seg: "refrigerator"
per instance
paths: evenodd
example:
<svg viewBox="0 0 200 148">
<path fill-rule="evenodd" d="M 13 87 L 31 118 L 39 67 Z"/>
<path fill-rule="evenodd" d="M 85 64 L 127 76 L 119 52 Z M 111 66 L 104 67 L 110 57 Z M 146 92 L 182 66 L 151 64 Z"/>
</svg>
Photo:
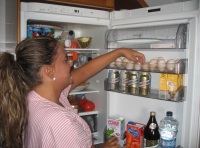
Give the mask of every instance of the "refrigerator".
<svg viewBox="0 0 200 148">
<path fill-rule="evenodd" d="M 151 76 L 151 90 L 150 95 L 142 96 L 138 94 L 134 95 L 116 90 L 110 89 L 108 83 L 108 73 L 112 68 L 120 72 L 123 70 L 134 71 L 136 69 L 126 69 L 126 67 L 120 67 L 115 63 L 114 68 L 110 65 L 88 80 L 89 85 L 86 89 L 79 91 L 71 91 L 69 96 L 84 94 L 87 98 L 95 103 L 95 111 L 81 112 L 79 114 L 82 118 L 92 117 L 93 125 L 92 129 L 94 144 L 99 144 L 104 142 L 104 131 L 108 117 L 123 117 L 126 123 L 130 121 L 138 122 L 144 124 L 148 122 L 150 111 L 156 111 L 156 118 L 158 122 L 165 117 L 167 111 L 172 111 L 174 118 L 178 119 L 179 125 L 176 145 L 185 148 L 199 148 L 200 114 L 200 98 L 199 85 L 200 67 L 199 69 L 200 49 L 200 18 L 199 5 L 198 1 L 187 1 L 177 3 L 145 8 L 130 10 L 124 10 L 109 12 L 101 10 L 90 9 L 31 2 L 27 3 L 21 2 L 21 25 L 20 23 L 21 41 L 27 37 L 28 26 L 39 27 L 49 27 L 54 29 L 54 37 L 61 35 L 63 28 L 73 30 L 76 38 L 81 37 L 92 37 L 92 41 L 89 48 L 66 48 L 66 51 L 74 51 L 78 52 L 79 56 L 89 56 L 93 58 L 119 48 L 124 47 L 130 48 L 138 51 L 144 54 L 148 63 L 152 59 L 163 57 L 166 61 L 172 59 L 181 61 L 182 67 L 178 64 L 175 66 L 180 66 L 178 70 L 173 72 L 163 71 L 148 71 Z M 159 82 L 160 74 L 174 74 L 183 76 L 182 89 L 176 94 L 175 99 L 166 99 L 166 94 L 164 94 L 164 98 L 160 96 L 159 87 Z M 142 72 L 142 69 L 136 72 Z"/>
</svg>

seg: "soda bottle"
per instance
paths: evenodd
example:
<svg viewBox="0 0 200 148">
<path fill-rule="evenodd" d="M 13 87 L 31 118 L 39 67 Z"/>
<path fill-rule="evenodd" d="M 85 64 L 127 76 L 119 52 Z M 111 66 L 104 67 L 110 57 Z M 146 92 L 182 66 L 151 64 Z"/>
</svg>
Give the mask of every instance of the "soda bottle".
<svg viewBox="0 0 200 148">
<path fill-rule="evenodd" d="M 160 141 L 160 147 L 163 148 L 175 148 L 176 146 L 176 137 L 178 130 L 178 126 L 179 124 L 177 120 L 173 118 L 173 112 L 169 111 L 166 112 L 166 117 L 160 121 L 159 126 L 159 131 L 161 136 Z"/>
<path fill-rule="evenodd" d="M 156 119 L 155 115 L 157 114 L 153 111 L 150 112 L 150 117 L 148 122 L 145 128 L 144 133 L 144 147 L 148 147 L 148 148 L 152 147 L 155 148 L 159 146 L 159 144 L 160 134 L 158 129 L 159 129 Z"/>
</svg>

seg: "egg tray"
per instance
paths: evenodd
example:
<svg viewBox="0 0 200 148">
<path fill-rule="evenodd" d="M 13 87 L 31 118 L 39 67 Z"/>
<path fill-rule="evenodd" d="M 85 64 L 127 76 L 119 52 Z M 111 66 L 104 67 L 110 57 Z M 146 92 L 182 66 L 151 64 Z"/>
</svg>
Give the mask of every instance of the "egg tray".
<svg viewBox="0 0 200 148">
<path fill-rule="evenodd" d="M 163 73 L 178 74 L 182 74 L 186 73 L 186 64 L 187 60 L 185 59 L 180 59 L 177 63 L 169 64 L 163 63 L 163 65 L 153 65 L 148 63 L 150 62 L 143 63 L 145 64 L 140 64 L 128 62 L 119 62 L 117 61 L 113 62 L 107 66 L 107 69 L 117 69 L 121 70 L 136 71 L 142 71 L 158 73 Z"/>
</svg>

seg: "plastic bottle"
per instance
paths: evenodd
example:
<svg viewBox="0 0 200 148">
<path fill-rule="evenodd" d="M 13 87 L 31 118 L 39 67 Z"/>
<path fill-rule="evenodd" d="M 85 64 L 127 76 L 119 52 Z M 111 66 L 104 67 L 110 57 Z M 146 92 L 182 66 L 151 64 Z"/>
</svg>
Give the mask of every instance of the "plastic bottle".
<svg viewBox="0 0 200 148">
<path fill-rule="evenodd" d="M 66 40 L 68 40 L 69 30 L 67 28 L 65 28 L 62 31 L 61 35 L 60 35 L 60 41 L 66 48 L 69 48 L 70 45 L 71 45 L 71 42 L 70 43 L 68 41 L 67 44 L 65 43 Z M 66 44 L 66 45 L 65 45 Z"/>
<path fill-rule="evenodd" d="M 179 124 L 177 120 L 173 118 L 173 112 L 169 111 L 166 112 L 166 117 L 160 121 L 159 126 L 159 131 L 161 136 L 160 141 L 160 147 L 163 148 L 175 148 L 176 146 L 176 137 L 178 130 L 178 126 Z"/>
<path fill-rule="evenodd" d="M 72 30 L 70 30 L 68 34 L 68 40 L 70 40 L 70 44 L 69 48 L 80 48 L 80 46 L 77 40 L 76 38 L 75 40 L 75 32 Z M 65 43 L 66 45 L 66 40 Z"/>
<path fill-rule="evenodd" d="M 150 113 L 150 117 L 148 122 L 145 128 L 144 133 L 144 147 L 153 148 L 157 148 L 159 146 L 159 142 L 160 136 L 158 128 L 159 128 L 157 123 L 155 115 L 156 115 L 156 113 L 152 111 Z"/>
</svg>

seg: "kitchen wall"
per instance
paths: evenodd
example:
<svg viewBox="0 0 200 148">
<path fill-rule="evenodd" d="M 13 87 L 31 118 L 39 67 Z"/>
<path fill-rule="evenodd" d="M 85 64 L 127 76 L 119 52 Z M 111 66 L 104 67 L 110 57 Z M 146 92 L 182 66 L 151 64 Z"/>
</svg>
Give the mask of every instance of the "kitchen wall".
<svg viewBox="0 0 200 148">
<path fill-rule="evenodd" d="M 17 43 L 17 0 L 0 0 L 0 51 L 3 51 L 7 50 L 13 52 L 15 47 Z"/>
</svg>

